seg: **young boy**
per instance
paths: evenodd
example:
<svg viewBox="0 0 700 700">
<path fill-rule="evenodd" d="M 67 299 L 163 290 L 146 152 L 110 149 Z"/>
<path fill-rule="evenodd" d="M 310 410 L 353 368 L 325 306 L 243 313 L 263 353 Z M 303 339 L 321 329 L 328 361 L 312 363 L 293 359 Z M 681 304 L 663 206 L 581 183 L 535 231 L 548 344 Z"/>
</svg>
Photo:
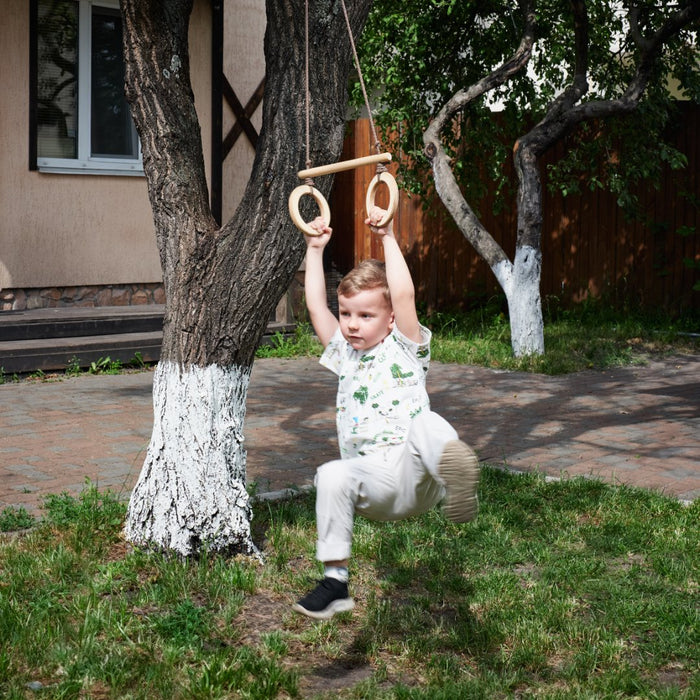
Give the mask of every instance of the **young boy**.
<svg viewBox="0 0 700 700">
<path fill-rule="evenodd" d="M 444 512 L 451 521 L 466 522 L 474 518 L 477 510 L 478 458 L 444 419 L 431 411 L 425 383 L 430 356 L 430 331 L 418 323 L 412 279 L 390 224 L 380 229 L 376 226 L 386 212 L 374 206 L 365 222 L 382 240 L 385 264 L 366 260 L 344 277 L 338 288 L 339 320 L 328 309 L 322 258 L 332 231 L 319 216 L 311 225 L 321 235 L 307 238 L 305 294 L 312 325 L 324 348 L 320 363 L 338 375 L 337 428 L 341 459 L 322 464 L 316 475 L 317 558 L 325 564 L 324 579 L 292 608 L 315 619 L 326 619 L 355 606 L 348 592 L 348 565 L 351 549 L 354 513 L 379 521 L 396 520 L 423 513 L 444 499 Z"/>
</svg>

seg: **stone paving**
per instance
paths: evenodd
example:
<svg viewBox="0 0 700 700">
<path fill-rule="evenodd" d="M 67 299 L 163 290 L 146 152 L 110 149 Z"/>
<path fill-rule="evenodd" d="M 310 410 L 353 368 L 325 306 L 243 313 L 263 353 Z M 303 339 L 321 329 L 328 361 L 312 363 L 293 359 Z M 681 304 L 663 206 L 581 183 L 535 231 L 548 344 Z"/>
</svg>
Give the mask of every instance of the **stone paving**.
<svg viewBox="0 0 700 700">
<path fill-rule="evenodd" d="M 477 451 L 482 461 L 522 471 L 537 470 L 555 477 L 583 475 L 657 490 L 685 501 L 700 496 L 700 356 L 677 356 L 643 366 L 552 377 L 491 370 L 472 366 L 432 363 L 428 383 L 433 409 L 445 417 Z M 27 381 L 0 385 L 0 509 L 18 505 L 37 513 L 45 495 L 60 492 L 79 493 L 87 480 L 127 497 L 140 472 L 152 427 L 152 372 L 116 375 L 89 375 L 46 382 Z M 287 360 L 257 359 L 251 379 L 245 428 L 249 480 L 257 482 L 259 492 L 311 484 L 316 466 L 337 456 L 334 426 L 335 377 L 312 358 Z"/>
</svg>

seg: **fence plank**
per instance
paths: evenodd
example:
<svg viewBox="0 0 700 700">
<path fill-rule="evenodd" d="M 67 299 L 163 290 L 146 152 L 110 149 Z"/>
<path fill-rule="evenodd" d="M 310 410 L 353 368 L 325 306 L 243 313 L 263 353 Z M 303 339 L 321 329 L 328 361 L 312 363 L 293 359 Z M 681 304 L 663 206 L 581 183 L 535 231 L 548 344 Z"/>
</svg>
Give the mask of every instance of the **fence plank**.
<svg viewBox="0 0 700 700">
<path fill-rule="evenodd" d="M 683 257 L 700 262 L 700 233 L 683 237 L 677 231 L 682 227 L 698 229 L 698 200 L 700 189 L 697 172 L 700 167 L 700 106 L 680 103 L 681 127 L 673 136 L 678 148 L 688 156 L 688 166 L 681 172 L 666 172 L 660 190 L 645 185 L 638 192 L 649 223 L 626 220 L 612 195 L 598 190 L 565 197 L 543 188 L 542 272 L 541 291 L 546 304 L 553 297 L 565 306 L 592 297 L 604 297 L 617 306 L 632 303 L 673 313 L 700 308 L 700 293 L 692 290 L 699 273 L 684 266 Z M 428 308 L 445 308 L 468 305 L 472 300 L 502 293 L 491 271 L 453 224 L 438 199 L 427 212 L 418 197 L 401 192 L 399 208 L 395 220 L 395 231 L 415 279 L 418 301 Z M 375 171 L 372 165 L 336 175 L 331 203 L 334 220 L 333 266 L 342 274 L 367 257 L 381 258 L 381 243 L 372 237 L 364 223 L 365 192 Z M 514 194 L 502 213 L 492 214 L 493 195 L 491 191 L 480 205 L 482 223 L 511 259 L 514 255 L 517 218 Z M 370 154 L 370 133 L 368 119 L 350 122 L 342 159 L 358 158 Z M 567 144 L 559 144 L 543 163 L 543 175 L 547 164 L 561 157 Z M 694 205 L 678 195 L 681 187 L 696 197 Z M 389 171 L 396 173 L 396 164 L 392 163 Z"/>
</svg>

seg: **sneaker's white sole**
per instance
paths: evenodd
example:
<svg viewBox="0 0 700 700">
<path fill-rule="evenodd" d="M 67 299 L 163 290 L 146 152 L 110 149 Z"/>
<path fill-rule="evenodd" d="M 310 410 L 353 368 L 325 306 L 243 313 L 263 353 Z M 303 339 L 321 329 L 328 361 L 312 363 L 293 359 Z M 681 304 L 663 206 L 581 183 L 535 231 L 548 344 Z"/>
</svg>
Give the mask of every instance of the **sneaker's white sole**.
<svg viewBox="0 0 700 700">
<path fill-rule="evenodd" d="M 476 516 L 478 511 L 478 503 L 477 490 L 480 474 L 478 457 L 472 449 L 464 442 L 457 440 L 446 443 L 438 468 L 439 475 L 445 481 L 446 495 L 443 505 L 443 512 L 449 520 L 460 523 L 472 521 Z"/>
<path fill-rule="evenodd" d="M 333 601 L 323 610 L 319 611 L 308 610 L 296 602 L 292 607 L 292 609 L 311 618 L 324 620 L 329 619 L 338 613 L 345 612 L 352 610 L 355 606 L 353 598 L 346 598 Z"/>
</svg>

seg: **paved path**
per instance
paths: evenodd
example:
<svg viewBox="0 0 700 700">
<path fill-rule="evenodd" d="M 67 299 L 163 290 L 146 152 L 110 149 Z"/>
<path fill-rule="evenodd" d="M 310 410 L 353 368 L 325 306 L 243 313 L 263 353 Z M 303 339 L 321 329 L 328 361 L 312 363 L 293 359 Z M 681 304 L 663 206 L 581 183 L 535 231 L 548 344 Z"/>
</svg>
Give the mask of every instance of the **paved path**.
<svg viewBox="0 0 700 700">
<path fill-rule="evenodd" d="M 448 419 L 486 462 L 521 470 L 538 470 L 550 475 L 590 475 L 614 483 L 623 483 L 655 489 L 688 501 L 700 496 L 700 357 L 677 357 L 642 367 L 586 372 L 556 377 L 497 371 L 470 366 L 432 363 L 428 382 L 433 408 Z M 127 495 L 140 472 L 152 427 L 151 372 L 110 376 L 90 375 L 47 382 L 27 382 L 0 384 L 0 508 L 22 505 L 35 513 L 45 494 L 65 492 L 78 493 L 88 478 L 100 487 Z M 313 358 L 289 360 L 263 359 L 254 363 L 245 426 L 249 477 L 263 491 L 311 483 L 317 465 L 337 455 L 334 428 L 335 377 Z"/>
</svg>

